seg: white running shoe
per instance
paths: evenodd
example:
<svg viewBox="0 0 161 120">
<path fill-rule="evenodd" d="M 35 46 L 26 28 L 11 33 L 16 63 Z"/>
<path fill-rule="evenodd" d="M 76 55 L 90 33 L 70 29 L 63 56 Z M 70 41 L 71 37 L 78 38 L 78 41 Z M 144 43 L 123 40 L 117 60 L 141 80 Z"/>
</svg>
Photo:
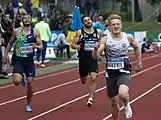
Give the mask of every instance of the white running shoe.
<svg viewBox="0 0 161 120">
<path fill-rule="evenodd" d="M 132 110 L 129 102 L 125 107 L 124 105 L 125 114 L 127 119 L 131 118 L 132 116 Z"/>
<path fill-rule="evenodd" d="M 93 103 L 93 99 L 91 98 L 89 98 L 87 103 L 86 106 L 90 108 L 91 108 L 91 107 Z"/>
</svg>

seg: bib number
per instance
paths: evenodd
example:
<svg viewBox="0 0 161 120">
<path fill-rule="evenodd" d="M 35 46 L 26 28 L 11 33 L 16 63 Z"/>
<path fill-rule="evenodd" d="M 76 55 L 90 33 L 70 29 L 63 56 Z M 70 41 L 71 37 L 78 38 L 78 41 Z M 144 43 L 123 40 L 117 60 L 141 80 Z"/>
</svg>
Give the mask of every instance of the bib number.
<svg viewBox="0 0 161 120">
<path fill-rule="evenodd" d="M 124 58 L 108 58 L 108 69 L 113 69 L 113 70 L 117 69 L 121 69 L 124 68 Z"/>
<path fill-rule="evenodd" d="M 96 42 L 97 41 L 85 41 L 84 50 L 87 51 L 93 51 L 94 49 L 94 47 L 93 47 Z"/>
<path fill-rule="evenodd" d="M 21 46 L 21 53 L 24 54 L 29 54 L 33 53 L 33 49 L 32 44 L 28 43 Z"/>
</svg>

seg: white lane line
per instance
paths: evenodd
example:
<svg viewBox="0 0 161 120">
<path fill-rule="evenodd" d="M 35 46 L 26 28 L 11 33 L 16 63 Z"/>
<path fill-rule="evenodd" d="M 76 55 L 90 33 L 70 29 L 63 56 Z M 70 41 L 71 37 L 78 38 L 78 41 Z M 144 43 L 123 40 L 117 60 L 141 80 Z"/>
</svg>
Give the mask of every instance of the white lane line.
<svg viewBox="0 0 161 120">
<path fill-rule="evenodd" d="M 42 77 L 35 78 L 35 80 L 45 79 L 43 78 L 45 78 L 54 76 L 62 74 L 73 71 L 79 68 L 74 68 L 72 69 L 63 71 L 56 73 L 51 74 L 42 76 Z M 159 56 L 161 53 L 148 57 L 143 58 L 142 60 L 145 60 L 153 58 Z M 11 85 L 8 85 L 0 87 L 0 91 L 2 89 L 8 88 L 14 86 L 14 84 L 9 84 Z"/>
<path fill-rule="evenodd" d="M 79 67 L 75 68 L 72 69 L 59 72 L 47 75 L 43 75 L 45 76 L 35 78 L 35 80 L 38 80 L 43 79 L 49 77 L 58 75 L 62 74 L 73 71 L 79 69 L 77 68 Z M 11 85 L 8 85 L 0 87 L 0 90 L 6 88 L 8 88 L 14 86 L 14 84 L 9 84 Z"/>
<path fill-rule="evenodd" d="M 160 83 L 156 85 L 147 91 L 143 93 L 142 94 L 131 101 L 130 100 L 130 104 L 131 104 L 144 97 L 148 94 L 155 90 L 156 89 L 161 86 L 161 83 Z M 111 114 L 106 117 L 101 120 L 106 120 L 112 117 L 112 114 Z M 124 107 L 121 107 L 120 110 L 123 110 Z"/>
<path fill-rule="evenodd" d="M 29 120 L 33 120 L 43 116 L 56 110 L 66 106 L 67 105 L 71 104 L 75 102 L 88 96 L 88 94 L 86 94 L 82 96 L 72 100 L 68 102 L 66 102 L 58 106 L 51 109 L 40 114 L 28 119 Z M 157 67 L 161 66 L 161 62 L 160 64 L 158 64 L 152 67 L 146 69 L 142 71 L 131 76 L 132 77 L 134 77 L 141 74 L 153 69 Z M 101 91 L 105 89 L 107 87 L 105 86 L 101 88 L 97 90 L 96 89 L 96 93 Z"/>
<path fill-rule="evenodd" d="M 50 87 L 50 88 L 39 91 L 34 93 L 34 95 L 38 95 L 42 93 L 48 92 L 48 91 L 52 90 L 65 86 L 76 82 L 80 80 L 80 77 L 79 79 L 73 80 L 72 81 L 57 85 L 57 86 Z M 21 100 L 27 97 L 25 96 L 21 96 L 23 97 L 20 97 L 7 101 L 0 103 L 0 107 L 1 106 L 11 103 L 15 102 L 19 100 Z M 101 74 L 105 73 L 105 71 L 101 71 L 101 72 L 98 73 Z M 136 63 L 136 61 L 133 61 L 132 64 Z M 143 60 L 147 60 L 145 59 L 147 58 L 143 59 Z M 141 71 L 142 72 L 145 70 Z M 140 73 L 135 73 L 138 74 Z M 154 67 L 154 66 L 153 65 L 153 67 Z"/>
</svg>

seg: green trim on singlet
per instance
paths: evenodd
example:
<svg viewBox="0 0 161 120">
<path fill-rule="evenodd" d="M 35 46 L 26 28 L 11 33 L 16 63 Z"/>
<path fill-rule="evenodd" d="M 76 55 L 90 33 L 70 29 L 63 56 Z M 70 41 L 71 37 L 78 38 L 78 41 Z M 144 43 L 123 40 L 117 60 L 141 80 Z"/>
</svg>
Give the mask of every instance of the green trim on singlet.
<svg viewBox="0 0 161 120">
<path fill-rule="evenodd" d="M 16 56 L 21 57 L 27 57 L 27 54 L 22 53 L 21 49 L 21 45 L 24 45 L 25 44 L 27 39 L 27 34 L 26 36 L 23 32 L 23 27 L 20 27 L 19 34 L 18 35 L 18 39 L 16 41 L 15 46 L 15 50 Z"/>
</svg>

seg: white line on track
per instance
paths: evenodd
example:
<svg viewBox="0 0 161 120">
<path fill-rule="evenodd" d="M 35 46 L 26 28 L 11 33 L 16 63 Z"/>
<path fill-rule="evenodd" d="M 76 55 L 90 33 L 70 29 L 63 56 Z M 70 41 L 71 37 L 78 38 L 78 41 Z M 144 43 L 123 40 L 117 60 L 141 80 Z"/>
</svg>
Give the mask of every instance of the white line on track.
<svg viewBox="0 0 161 120">
<path fill-rule="evenodd" d="M 35 78 L 35 80 L 38 80 L 43 79 L 49 77 L 58 75 L 62 74 L 73 71 L 78 69 L 78 67 L 76 68 L 72 68 L 72 69 L 59 72 L 47 75 L 43 75 L 45 76 Z M 9 84 L 11 85 L 8 85 L 0 87 L 0 90 L 6 88 L 8 88 L 14 86 L 14 84 Z"/>
<path fill-rule="evenodd" d="M 34 95 L 38 95 L 42 93 L 44 93 L 48 91 L 52 90 L 65 86 L 79 81 L 80 79 L 79 77 L 78 79 L 70 81 L 71 82 L 68 82 L 54 86 L 47 89 L 42 90 L 34 93 Z M 22 96 L 11 100 L 0 103 L 0 107 L 1 106 L 11 103 L 15 102 L 19 100 L 21 100 L 25 98 L 26 98 L 26 96 Z M 146 60 L 157 56 L 155 55 L 156 56 L 146 57 L 148 58 L 144 58 L 141 60 Z M 102 71 L 97 74 L 102 74 L 106 72 L 104 71 Z M 136 61 L 133 61 L 132 64 L 136 63 Z M 142 70 L 141 72 L 143 72 Z M 138 72 L 137 74 L 139 74 Z"/>
<path fill-rule="evenodd" d="M 131 104 L 142 98 L 156 89 L 161 86 L 161 83 L 160 83 L 156 85 L 150 89 L 143 93 L 142 94 L 131 101 L 130 100 L 130 104 Z M 112 117 L 112 114 L 111 114 L 106 117 L 101 120 L 106 120 Z M 121 107 L 120 110 L 123 110 L 124 107 Z"/>
<path fill-rule="evenodd" d="M 62 74 L 73 71 L 79 68 L 77 67 L 78 68 L 74 68 L 72 69 L 59 72 L 47 75 L 43 75 L 45 76 L 35 78 L 35 80 L 45 79 L 43 78 L 45 78 L 54 76 Z M 153 58 L 158 56 L 161 55 L 161 53 L 148 57 L 141 59 L 144 60 L 145 60 Z M 11 85 L 8 85 L 0 87 L 0 91 L 2 89 L 8 88 L 14 86 L 14 84 L 9 84 Z"/>
<path fill-rule="evenodd" d="M 88 94 L 84 94 L 86 95 L 81 96 L 70 101 L 62 104 L 56 107 L 54 107 L 54 108 L 40 114 L 28 119 L 29 120 L 33 120 L 43 116 L 54 111 L 66 106 L 80 100 L 81 99 L 82 99 L 88 96 Z M 134 77 L 141 74 L 153 69 L 157 67 L 161 66 L 161 63 L 158 64 L 152 67 L 146 68 L 148 69 L 142 70 L 142 71 L 131 76 L 132 77 Z M 105 89 L 107 87 L 105 86 L 101 88 L 97 90 L 96 89 L 96 93 L 101 91 Z"/>
</svg>

